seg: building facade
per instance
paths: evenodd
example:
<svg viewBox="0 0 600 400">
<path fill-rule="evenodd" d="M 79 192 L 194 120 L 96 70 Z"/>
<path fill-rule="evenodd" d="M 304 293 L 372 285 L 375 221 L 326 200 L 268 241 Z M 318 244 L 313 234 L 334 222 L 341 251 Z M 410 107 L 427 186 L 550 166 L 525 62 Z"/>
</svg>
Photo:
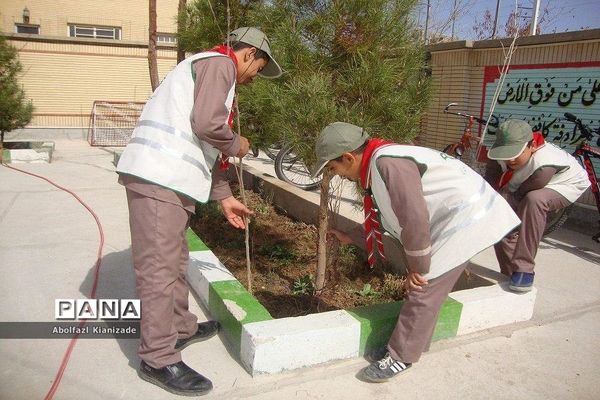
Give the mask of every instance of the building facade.
<svg viewBox="0 0 600 400">
<path fill-rule="evenodd" d="M 85 0 L 0 0 L 0 34 L 6 37 L 9 43 L 17 48 L 23 71 L 19 78 L 28 98 L 32 100 L 35 108 L 32 121 L 26 129 L 31 133 L 40 130 L 87 132 L 93 103 L 98 100 L 133 102 L 145 102 L 151 93 L 148 62 L 148 38 L 149 12 L 147 0 L 107 0 L 100 2 Z M 178 0 L 157 0 L 158 64 L 159 78 L 163 78 L 176 64 L 176 21 Z"/>
</svg>

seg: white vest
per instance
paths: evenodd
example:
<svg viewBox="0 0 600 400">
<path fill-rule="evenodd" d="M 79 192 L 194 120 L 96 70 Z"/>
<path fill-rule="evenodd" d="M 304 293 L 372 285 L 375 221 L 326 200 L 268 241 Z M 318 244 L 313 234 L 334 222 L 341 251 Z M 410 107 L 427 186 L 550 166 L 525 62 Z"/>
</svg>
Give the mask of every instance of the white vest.
<svg viewBox="0 0 600 400">
<path fill-rule="evenodd" d="M 217 149 L 200 139 L 193 133 L 190 120 L 194 102 L 194 89 L 195 73 L 193 65 L 195 61 L 210 57 L 227 57 L 217 52 L 204 52 L 192 56 L 179 63 L 164 79 L 155 91 L 145 106 L 130 140 L 119 160 L 116 172 L 129 174 L 184 194 L 200 202 L 206 202 L 209 197 L 212 183 L 211 172 L 219 153 Z M 230 114 L 235 91 L 235 82 L 230 89 L 225 104 Z"/>
<path fill-rule="evenodd" d="M 402 229 L 391 206 L 390 195 L 376 165 L 376 161 L 379 157 L 388 156 L 409 159 L 417 163 L 421 172 L 423 192 L 429 214 L 431 245 L 432 249 L 430 271 L 424 277 L 431 279 L 439 276 L 465 262 L 478 253 L 499 241 L 521 222 L 505 200 L 473 170 L 460 161 L 444 153 L 427 148 L 405 145 L 388 145 L 377 150 L 370 161 L 369 172 L 371 176 L 371 187 L 376 205 L 380 212 L 382 226 L 388 234 L 400 241 Z M 394 181 L 387 184 L 394 185 Z"/>
<path fill-rule="evenodd" d="M 550 143 L 546 143 L 534 152 L 533 155 L 523 167 L 515 171 L 508 184 L 509 191 L 514 192 L 518 190 L 522 183 L 530 177 L 534 172 L 543 167 L 555 167 L 558 171 L 553 176 L 545 187 L 554 190 L 562 195 L 571 202 L 575 202 L 590 185 L 587 173 L 575 158 L 560 148 Z M 503 169 L 506 170 L 505 164 L 501 163 Z"/>
</svg>

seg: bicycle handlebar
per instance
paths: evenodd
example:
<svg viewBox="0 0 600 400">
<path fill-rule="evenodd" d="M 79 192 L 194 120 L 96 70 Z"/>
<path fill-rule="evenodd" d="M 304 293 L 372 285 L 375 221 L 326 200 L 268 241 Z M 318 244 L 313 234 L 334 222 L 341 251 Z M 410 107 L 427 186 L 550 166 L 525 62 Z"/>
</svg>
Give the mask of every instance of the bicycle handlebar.
<svg viewBox="0 0 600 400">
<path fill-rule="evenodd" d="M 586 139 L 591 140 L 593 136 L 592 131 L 587 125 L 583 124 L 581 120 L 574 115 L 568 112 L 565 112 L 564 115 L 567 120 L 575 124 L 579 129 L 581 133 Z M 599 127 L 598 132 L 600 135 L 600 129 Z"/>
<path fill-rule="evenodd" d="M 566 119 L 572 122 L 576 122 L 577 121 L 577 117 L 574 115 L 570 113 L 566 112 L 564 115 Z"/>
<path fill-rule="evenodd" d="M 472 118 L 479 123 L 484 125 L 488 122 L 486 120 L 479 118 L 475 116 L 459 112 L 455 112 L 449 111 L 450 107 L 452 107 L 458 105 L 458 103 L 449 103 L 444 109 L 444 113 L 446 113 L 460 116 L 464 118 Z"/>
</svg>

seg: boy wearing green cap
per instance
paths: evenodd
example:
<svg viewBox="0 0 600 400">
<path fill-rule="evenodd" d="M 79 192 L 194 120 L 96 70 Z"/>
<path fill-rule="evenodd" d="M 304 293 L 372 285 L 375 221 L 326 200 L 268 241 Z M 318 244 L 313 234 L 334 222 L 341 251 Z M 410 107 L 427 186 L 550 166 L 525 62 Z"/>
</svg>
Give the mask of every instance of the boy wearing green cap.
<svg viewBox="0 0 600 400">
<path fill-rule="evenodd" d="M 409 369 L 429 347 L 440 308 L 471 257 L 500 240 L 518 224 L 519 220 L 505 200 L 476 173 L 462 162 L 441 152 L 417 146 L 401 145 L 370 137 L 362 128 L 348 123 L 336 122 L 323 129 L 316 144 L 317 163 L 314 175 L 327 168 L 335 174 L 359 183 L 366 193 L 364 200 L 365 220 L 364 231 L 369 263 L 373 266 L 376 251 L 383 257 L 382 231 L 393 238 L 403 248 L 406 258 L 408 295 L 402 306 L 395 328 L 385 348 L 373 357 L 377 360 L 363 371 L 363 379 L 374 382 L 385 381 Z M 335 230 L 330 231 L 343 243 L 362 244 L 350 234 Z"/>
<path fill-rule="evenodd" d="M 500 265 L 501 272 L 510 277 L 509 289 L 520 292 L 531 291 L 534 279 L 535 256 L 545 228 L 547 215 L 551 211 L 561 209 L 576 201 L 590 185 L 586 172 L 569 153 L 550 143 L 545 143 L 543 136 L 538 133 L 533 133 L 529 124 L 521 120 L 507 120 L 499 126 L 495 141 L 488 154 L 488 158 L 495 161 L 489 162 L 486 174 L 486 180 L 496 187 L 516 212 L 522 222 L 518 232 L 509 235 L 495 246 L 496 255 Z"/>
<path fill-rule="evenodd" d="M 188 310 L 188 287 L 185 279 L 189 255 L 186 239 L 186 231 L 196 203 L 211 199 L 219 201 L 225 216 L 235 228 L 245 228 L 243 217 L 252 213 L 243 204 L 233 197 L 225 175 L 229 156 L 243 157 L 250 147 L 247 138 L 235 134 L 232 128 L 235 88 L 236 84 L 250 84 L 258 74 L 269 79 L 281 76 L 281 69 L 274 59 L 266 35 L 256 28 L 245 27 L 232 31 L 227 41 L 231 47 L 224 44 L 192 56 L 178 64 L 166 77 L 147 102 L 131 138 L 118 163 L 119 180 L 126 188 L 128 204 L 137 294 L 141 301 L 141 341 L 138 353 L 142 361 L 138 373 L 141 378 L 175 394 L 192 396 L 204 394 L 212 389 L 212 382 L 187 366 L 181 359 L 181 350 L 190 344 L 213 337 L 221 327 L 215 320 L 197 324 L 197 317 Z"/>
</svg>

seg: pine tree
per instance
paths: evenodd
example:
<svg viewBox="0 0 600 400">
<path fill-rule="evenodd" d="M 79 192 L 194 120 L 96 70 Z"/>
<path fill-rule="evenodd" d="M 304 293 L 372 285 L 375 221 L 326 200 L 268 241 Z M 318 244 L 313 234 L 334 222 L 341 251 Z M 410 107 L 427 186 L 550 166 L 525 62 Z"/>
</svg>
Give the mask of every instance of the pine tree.
<svg viewBox="0 0 600 400">
<path fill-rule="evenodd" d="M 408 141 L 416 136 L 422 111 L 428 98 L 428 84 L 424 75 L 425 59 L 424 49 L 416 37 L 415 27 L 409 15 L 416 2 L 415 0 L 389 0 L 299 1 L 281 0 L 263 8 L 262 24 L 286 73 L 285 77 L 274 84 L 258 80 L 248 96 L 247 103 L 259 102 L 264 105 L 267 97 L 272 107 L 261 110 L 269 126 L 263 129 L 279 131 L 286 141 L 291 141 L 298 146 L 304 159 L 310 163 L 314 157 L 314 139 L 325 125 L 337 120 L 353 123 L 367 129 L 370 134 L 399 141 Z"/>
<path fill-rule="evenodd" d="M 239 91 L 242 132 L 254 141 L 271 143 L 278 141 L 293 144 L 301 158 L 309 165 L 315 161 L 314 144 L 319 133 L 327 124 L 337 121 L 349 122 L 365 128 L 371 135 L 405 143 L 412 139 L 419 133 L 419 123 L 428 100 L 429 84 L 426 74 L 425 52 L 410 14 L 417 0 L 274 0 L 268 2 L 246 1 L 240 12 L 230 19 L 230 30 L 246 25 L 257 26 L 265 32 L 269 38 L 276 58 L 284 70 L 284 76 L 274 81 L 258 79 L 251 88 L 241 87 Z M 321 252 L 325 243 L 327 205 L 326 196 L 321 202 L 320 233 Z M 213 1 L 213 9 L 222 31 L 227 32 L 226 16 L 222 15 L 224 1 Z M 216 39 L 213 35 L 220 33 L 214 28 L 204 36 Z M 324 277 L 324 265 L 320 265 L 316 275 Z M 320 194 L 328 196 L 327 179 Z M 324 282 L 318 279 L 316 289 L 321 290 Z M 197 1 L 195 7 L 204 7 L 205 1 Z M 210 20 L 213 16 L 209 14 L 203 18 Z"/>
<path fill-rule="evenodd" d="M 22 66 L 19 61 L 17 51 L 15 47 L 6 42 L 6 39 L 0 36 L 0 157 L 1 157 L 5 133 L 23 127 L 30 122 L 32 116 L 33 106 L 31 102 L 26 100 L 25 92 L 18 83 L 17 78 L 22 69 Z"/>
</svg>

